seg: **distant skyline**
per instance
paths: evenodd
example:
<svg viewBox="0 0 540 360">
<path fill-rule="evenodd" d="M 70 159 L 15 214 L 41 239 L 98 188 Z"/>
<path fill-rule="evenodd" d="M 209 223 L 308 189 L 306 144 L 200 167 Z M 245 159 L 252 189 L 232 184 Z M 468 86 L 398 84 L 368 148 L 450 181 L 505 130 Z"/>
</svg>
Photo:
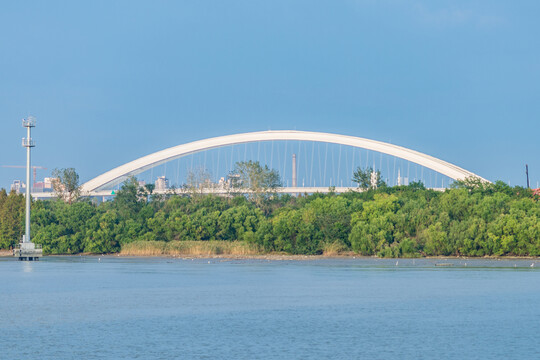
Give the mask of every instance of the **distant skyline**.
<svg viewBox="0 0 540 360">
<path fill-rule="evenodd" d="M 20 142 L 25 133 L 20 120 L 30 114 L 37 118 L 33 164 L 49 168 L 37 172 L 39 180 L 56 168 L 75 167 L 83 182 L 124 163 L 168 147 L 210 137 L 251 131 L 292 129 L 352 135 L 396 144 L 446 160 L 485 178 L 525 186 L 525 164 L 528 164 L 532 188 L 540 181 L 540 146 L 538 140 L 540 117 L 540 26 L 537 21 L 540 5 L 537 1 L 371 1 L 231 1 L 179 2 L 173 1 L 7 2 L 0 12 L 0 119 L 0 165 L 25 165 L 25 151 Z M 24 180 L 24 169 L 0 168 L 0 188 L 8 188 L 14 179 Z"/>
</svg>

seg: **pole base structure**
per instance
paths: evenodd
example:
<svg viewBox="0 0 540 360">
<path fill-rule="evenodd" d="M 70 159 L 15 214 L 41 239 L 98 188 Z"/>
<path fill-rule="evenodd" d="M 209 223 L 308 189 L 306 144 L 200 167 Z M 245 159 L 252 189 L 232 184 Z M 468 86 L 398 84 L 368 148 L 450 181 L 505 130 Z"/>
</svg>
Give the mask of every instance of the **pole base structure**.
<svg viewBox="0 0 540 360">
<path fill-rule="evenodd" d="M 20 261 L 37 261 L 43 256 L 43 252 L 41 244 L 35 244 L 31 242 L 21 242 L 17 247 L 13 249 L 13 256 L 18 257 Z"/>
</svg>

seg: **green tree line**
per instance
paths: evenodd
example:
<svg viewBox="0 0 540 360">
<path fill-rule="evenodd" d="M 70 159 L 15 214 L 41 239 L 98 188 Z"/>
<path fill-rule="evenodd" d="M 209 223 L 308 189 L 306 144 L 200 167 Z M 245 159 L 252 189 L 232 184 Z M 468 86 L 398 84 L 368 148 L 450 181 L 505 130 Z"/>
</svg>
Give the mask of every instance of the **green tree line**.
<svg viewBox="0 0 540 360">
<path fill-rule="evenodd" d="M 97 204 L 89 200 L 80 199 L 71 203 L 58 200 L 32 202 L 32 240 L 43 245 L 45 252 L 50 254 L 105 253 L 119 252 L 122 245 L 133 241 L 212 240 L 241 241 L 257 244 L 264 252 L 282 252 L 292 254 L 320 254 L 329 249 L 383 257 L 407 257 L 445 255 L 482 256 L 540 256 L 540 205 L 529 189 L 509 186 L 501 182 L 490 184 L 472 181 L 456 182 L 452 188 L 442 192 L 427 189 L 420 183 L 413 183 L 407 186 L 370 188 L 362 192 L 357 192 L 302 195 L 298 196 L 268 194 L 262 199 L 238 195 L 225 197 L 199 194 L 183 195 L 149 195 L 133 178 L 124 183 L 113 200 Z M 19 242 L 24 231 L 24 196 L 0 190 L 0 248 L 7 249 Z"/>
</svg>

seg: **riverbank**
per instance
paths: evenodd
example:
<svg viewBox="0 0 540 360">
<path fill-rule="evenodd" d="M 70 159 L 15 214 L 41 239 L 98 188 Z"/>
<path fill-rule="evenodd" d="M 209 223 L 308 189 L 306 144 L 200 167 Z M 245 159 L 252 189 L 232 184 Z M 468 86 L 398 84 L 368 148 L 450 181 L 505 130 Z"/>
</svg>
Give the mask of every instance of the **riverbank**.
<svg viewBox="0 0 540 360">
<path fill-rule="evenodd" d="M 297 255 L 274 252 L 264 252 L 255 244 L 250 244 L 239 241 L 172 241 L 168 242 L 160 241 L 136 241 L 124 245 L 119 253 L 103 254 L 81 253 L 77 254 L 53 255 L 48 256 L 71 256 L 75 255 L 90 256 L 139 257 L 159 257 L 182 258 L 209 259 L 248 259 L 271 260 L 297 260 L 340 259 L 383 259 L 392 260 L 392 258 L 382 258 L 375 256 L 363 256 L 350 251 L 336 251 L 332 248 L 320 255 Z M 411 258 L 399 258 L 399 260 L 415 259 L 450 260 L 484 259 L 489 260 L 539 260 L 540 257 L 528 256 L 484 256 L 480 257 L 466 256 L 419 256 Z M 0 257 L 13 257 L 12 250 L 0 250 Z"/>
<path fill-rule="evenodd" d="M 226 252 L 218 254 L 207 251 L 202 251 L 199 253 L 192 251 L 187 252 L 177 251 L 164 251 L 160 252 L 151 249 L 147 251 L 129 249 L 118 253 L 108 254 L 96 254 L 86 253 L 58 255 L 45 255 L 48 257 L 56 257 L 73 256 L 77 255 L 86 256 L 131 257 L 179 258 L 210 259 L 227 259 L 240 260 L 244 259 L 267 260 L 278 261 L 282 260 L 287 261 L 297 261 L 327 259 L 379 259 L 392 260 L 392 258 L 382 258 L 375 256 L 364 256 L 353 253 L 349 253 L 312 255 L 295 255 L 279 253 L 246 253 L 242 254 L 236 253 Z M 432 256 L 420 257 L 412 258 L 394 258 L 395 261 L 402 260 L 424 259 L 437 260 L 527 260 L 540 260 L 540 257 L 521 256 L 502 256 L 498 257 L 494 256 L 475 257 L 457 256 Z M 0 250 L 0 257 L 13 257 L 12 252 L 8 250 Z"/>
<path fill-rule="evenodd" d="M 304 260 L 328 258 L 379 258 L 375 256 L 363 256 L 350 251 L 341 251 L 332 246 L 320 255 L 297 255 L 263 251 L 255 244 L 250 244 L 239 241 L 174 241 L 169 242 L 155 241 L 137 241 L 127 244 L 125 244 L 117 255 L 122 256 L 161 257 L 220 258 L 243 259 L 293 260 Z M 429 256 L 423 257 L 419 256 L 414 258 L 437 259 L 491 259 L 495 260 L 500 259 L 538 259 L 538 257 L 524 256 L 490 256 L 478 257 L 456 256 Z"/>
<path fill-rule="evenodd" d="M 320 255 L 289 254 L 276 252 L 264 252 L 259 246 L 239 241 L 172 241 L 168 242 L 158 241 L 137 241 L 122 245 L 121 252 L 108 254 L 105 256 L 128 257 L 160 257 L 183 258 L 209 258 L 232 259 L 290 260 L 312 260 L 332 258 L 384 259 L 376 256 L 363 256 L 350 251 L 345 251 L 331 245 Z M 485 256 L 481 257 L 459 256 L 419 256 L 415 257 L 399 258 L 399 260 L 412 259 L 432 259 L 437 260 L 452 259 L 463 259 L 509 260 L 513 259 L 522 260 L 538 260 L 540 257 L 524 256 Z M 13 257 L 12 250 L 0 250 L 0 257 Z M 94 256 L 104 256 L 103 254 L 81 253 L 73 255 Z M 63 255 L 48 255 L 52 256 L 65 256 Z M 393 258 L 385 258 L 390 260 Z"/>
</svg>

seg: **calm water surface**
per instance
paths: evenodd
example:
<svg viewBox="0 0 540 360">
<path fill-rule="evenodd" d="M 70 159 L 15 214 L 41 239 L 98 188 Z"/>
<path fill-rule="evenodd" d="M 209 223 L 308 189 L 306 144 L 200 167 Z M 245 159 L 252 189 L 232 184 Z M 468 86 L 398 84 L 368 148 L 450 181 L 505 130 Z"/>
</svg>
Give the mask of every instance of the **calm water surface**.
<svg viewBox="0 0 540 360">
<path fill-rule="evenodd" d="M 48 257 L 37 263 L 19 262 L 9 258 L 0 258 L 0 359 L 298 359 L 540 359 L 540 261 L 532 268 L 533 260 L 407 260 L 333 259 L 298 261 L 195 259 L 88 257 Z M 454 264 L 446 267 L 434 266 L 442 262 Z"/>
</svg>

